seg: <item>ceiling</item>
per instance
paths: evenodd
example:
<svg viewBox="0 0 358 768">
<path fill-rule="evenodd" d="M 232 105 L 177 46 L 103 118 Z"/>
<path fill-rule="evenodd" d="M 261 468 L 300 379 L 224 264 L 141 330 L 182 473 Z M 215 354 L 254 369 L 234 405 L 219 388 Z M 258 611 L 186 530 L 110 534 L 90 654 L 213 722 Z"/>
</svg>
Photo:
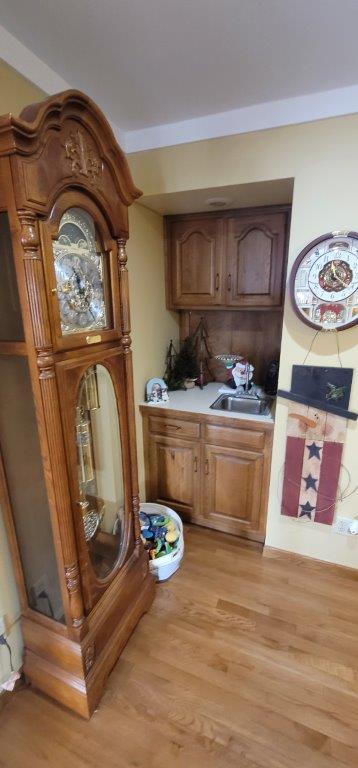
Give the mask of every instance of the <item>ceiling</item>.
<svg viewBox="0 0 358 768">
<path fill-rule="evenodd" d="M 73 88 L 78 87 L 92 96 L 121 131 L 131 132 L 205 116 L 358 84 L 358 48 L 357 44 L 358 0 L 205 0 L 25 0 L 1 0 L 0 24 Z"/>
<path fill-rule="evenodd" d="M 292 202 L 293 194 L 294 178 L 274 180 L 212 188 L 188 190 L 180 192 L 157 195 L 145 195 L 140 198 L 140 203 L 162 215 L 190 213 L 237 208 L 284 204 Z"/>
</svg>

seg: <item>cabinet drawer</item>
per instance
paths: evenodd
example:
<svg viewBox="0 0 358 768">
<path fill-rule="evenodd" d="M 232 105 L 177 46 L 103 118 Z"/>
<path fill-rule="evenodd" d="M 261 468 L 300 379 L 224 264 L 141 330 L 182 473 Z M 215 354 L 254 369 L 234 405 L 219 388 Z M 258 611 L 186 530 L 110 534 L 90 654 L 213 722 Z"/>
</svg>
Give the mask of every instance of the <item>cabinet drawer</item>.
<svg viewBox="0 0 358 768">
<path fill-rule="evenodd" d="M 265 440 L 265 433 L 261 431 L 256 431 L 245 429 L 230 427 L 225 427 L 216 425 L 206 424 L 204 431 L 204 437 L 205 441 L 216 445 L 231 446 L 235 447 L 240 446 L 257 450 L 264 448 Z"/>
<path fill-rule="evenodd" d="M 155 417 L 149 416 L 148 420 L 149 424 L 149 430 L 154 433 L 165 435 L 170 435 L 189 438 L 200 438 L 200 424 L 197 422 L 192 422 L 176 419 Z"/>
</svg>

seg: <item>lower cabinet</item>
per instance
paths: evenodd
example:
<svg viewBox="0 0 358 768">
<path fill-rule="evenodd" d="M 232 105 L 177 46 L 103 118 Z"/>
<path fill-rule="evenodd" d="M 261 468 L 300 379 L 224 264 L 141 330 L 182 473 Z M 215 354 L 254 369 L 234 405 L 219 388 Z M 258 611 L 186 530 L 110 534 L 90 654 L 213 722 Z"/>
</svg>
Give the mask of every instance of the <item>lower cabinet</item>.
<svg viewBox="0 0 358 768">
<path fill-rule="evenodd" d="M 200 445 L 189 441 L 155 434 L 151 434 L 148 454 L 149 464 L 147 475 L 149 476 L 148 481 L 149 486 L 147 496 L 149 500 L 164 504 L 175 508 L 187 520 L 192 520 L 199 505 L 200 490 L 199 475 Z"/>
<path fill-rule="evenodd" d="M 178 420 L 167 416 L 151 418 L 149 406 L 142 406 L 146 460 L 146 492 L 147 500 L 167 505 L 175 509 L 185 521 L 194 523 L 258 541 L 265 541 L 266 518 L 272 435 L 272 426 L 231 420 L 218 423 L 206 416 L 202 422 Z M 178 431 L 189 436 L 187 440 L 176 436 Z"/>
<path fill-rule="evenodd" d="M 207 524 L 211 527 L 236 534 L 250 537 L 250 533 L 259 532 L 264 458 L 262 454 L 244 450 L 210 445 L 204 447 L 204 475 L 202 509 L 202 515 Z"/>
</svg>

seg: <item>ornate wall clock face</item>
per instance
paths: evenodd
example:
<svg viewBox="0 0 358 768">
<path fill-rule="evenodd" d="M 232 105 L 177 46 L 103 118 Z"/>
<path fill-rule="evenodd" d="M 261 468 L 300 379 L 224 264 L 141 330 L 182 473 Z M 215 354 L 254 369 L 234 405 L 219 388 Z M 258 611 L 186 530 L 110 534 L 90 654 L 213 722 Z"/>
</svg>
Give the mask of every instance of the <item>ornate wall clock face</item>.
<svg viewBox="0 0 358 768">
<path fill-rule="evenodd" d="M 316 329 L 339 330 L 353 326 L 358 320 L 358 233 L 350 232 L 348 233 L 334 233 L 322 236 L 308 245 L 299 255 L 294 264 L 291 276 L 291 295 L 295 311 L 302 320 Z"/>
<path fill-rule="evenodd" d="M 97 250 L 94 223 L 89 215 L 81 209 L 71 208 L 61 218 L 58 236 L 53 245 L 54 260 L 62 334 L 78 333 L 96 329 L 103 329 L 107 327 L 107 314 L 105 301 L 104 278 L 104 256 Z"/>
</svg>

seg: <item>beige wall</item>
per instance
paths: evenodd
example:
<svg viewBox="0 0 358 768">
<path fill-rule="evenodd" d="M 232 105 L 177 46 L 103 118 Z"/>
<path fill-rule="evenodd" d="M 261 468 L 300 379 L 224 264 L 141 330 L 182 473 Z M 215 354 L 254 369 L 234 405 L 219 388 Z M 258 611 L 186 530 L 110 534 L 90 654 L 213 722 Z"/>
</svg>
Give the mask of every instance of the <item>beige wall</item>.
<svg viewBox="0 0 358 768">
<path fill-rule="evenodd" d="M 357 195 L 358 139 L 358 115 L 212 140 L 129 155 L 130 164 L 136 182 L 146 195 L 166 193 L 291 177 L 295 178 L 289 255 L 289 266 L 304 246 L 312 239 L 328 231 L 341 228 L 358 229 Z M 284 458 L 287 405 L 280 401 L 277 407 L 270 490 L 267 536 L 267 545 L 358 568 L 358 537 L 347 537 L 334 534 L 331 529 L 305 520 L 300 522 L 280 517 L 280 493 Z M 280 387 L 289 389 L 292 364 L 303 362 L 314 333 L 293 314 L 289 299 L 285 305 L 280 376 Z M 342 486 L 345 487 L 350 475 L 349 491 L 357 482 L 358 426 L 350 421 L 342 460 L 347 470 L 342 473 Z M 338 365 L 335 335 L 318 337 L 308 361 L 312 364 Z M 357 328 L 339 333 L 342 364 L 349 367 L 357 363 Z M 358 516 L 358 495 L 354 494 L 338 507 L 339 513 L 349 517 Z M 352 410 L 358 408 L 358 385 L 355 377 L 351 401 Z"/>
<path fill-rule="evenodd" d="M 171 337 L 176 339 L 178 335 L 178 325 L 176 316 L 165 309 L 164 264 L 162 218 L 156 214 L 137 204 L 130 211 L 130 237 L 128 248 L 131 301 L 134 376 L 136 405 L 143 399 L 145 381 L 152 376 L 162 376 L 166 347 Z M 0 615 L 6 614 L 8 624 L 12 627 L 9 639 L 13 650 L 14 665 L 18 667 L 21 663 L 22 641 L 18 622 L 19 606 L 16 588 L 3 522 L 0 514 Z M 17 115 L 25 105 L 45 98 L 45 94 L 0 60 L 0 115 L 11 111 Z M 139 412 L 137 407 L 138 445 L 138 462 L 141 498 L 145 499 L 144 488 L 144 467 L 142 433 Z M 0 682 L 8 677 L 9 672 L 7 652 L 0 649 Z"/>
<path fill-rule="evenodd" d="M 144 398 L 145 381 L 156 376 L 163 377 L 165 353 L 171 337 L 175 342 L 178 337 L 178 316 L 165 310 L 165 284 L 164 261 L 163 224 L 162 217 L 140 205 L 135 203 L 129 210 L 129 226 L 130 236 L 127 247 L 130 289 L 133 350 L 134 383 L 137 425 L 138 463 L 140 493 L 141 499 L 145 500 L 142 428 L 138 405 Z"/>
<path fill-rule="evenodd" d="M 4 61 L 0 59 L 0 115 L 10 112 L 17 116 L 21 112 L 22 108 L 31 103 L 37 102 L 45 98 L 46 94 L 11 67 L 7 65 Z"/>
</svg>

